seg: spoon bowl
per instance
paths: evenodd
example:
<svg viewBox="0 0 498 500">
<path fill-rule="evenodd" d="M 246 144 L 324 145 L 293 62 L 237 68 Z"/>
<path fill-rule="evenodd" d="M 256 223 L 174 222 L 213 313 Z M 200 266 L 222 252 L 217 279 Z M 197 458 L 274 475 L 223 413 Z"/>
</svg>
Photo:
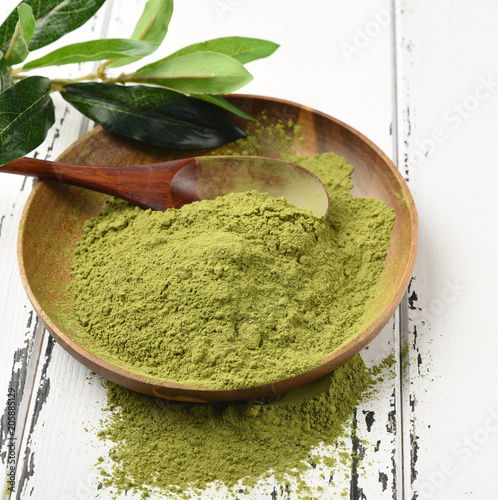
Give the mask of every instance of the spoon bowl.
<svg viewBox="0 0 498 500">
<path fill-rule="evenodd" d="M 212 199 L 233 192 L 244 192 L 254 190 L 276 197 L 286 197 L 287 201 L 301 208 L 309 210 L 318 217 L 328 215 L 329 200 L 327 191 L 317 177 L 307 170 L 297 165 L 273 158 L 236 156 L 203 156 L 143 165 L 122 166 L 118 167 L 77 165 L 63 162 L 54 162 L 37 159 L 21 158 L 0 167 L 0 172 L 32 176 L 42 179 L 54 179 L 63 183 L 82 187 L 121 198 L 145 208 L 163 211 L 169 208 L 179 208 L 188 203 L 201 200 Z"/>
</svg>

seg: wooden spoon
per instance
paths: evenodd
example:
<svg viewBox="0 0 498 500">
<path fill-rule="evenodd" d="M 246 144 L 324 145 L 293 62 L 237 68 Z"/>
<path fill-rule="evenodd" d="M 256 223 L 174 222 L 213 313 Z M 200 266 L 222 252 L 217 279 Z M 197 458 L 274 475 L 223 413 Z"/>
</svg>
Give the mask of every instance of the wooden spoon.
<svg viewBox="0 0 498 500">
<path fill-rule="evenodd" d="M 279 160 L 259 157 L 225 156 L 204 156 L 144 165 L 115 167 L 79 165 L 28 158 L 22 158 L 6 164 L 0 168 L 0 172 L 32 176 L 42 179 L 55 179 L 63 183 L 75 185 L 121 198 L 143 207 L 158 210 L 177 208 L 194 201 L 214 198 L 233 192 L 242 192 L 254 190 L 267 193 L 276 197 L 285 196 L 288 201 L 301 208 L 311 210 L 315 216 L 327 216 L 329 208 L 329 198 L 326 190 L 317 177 L 307 170 L 297 165 Z"/>
</svg>

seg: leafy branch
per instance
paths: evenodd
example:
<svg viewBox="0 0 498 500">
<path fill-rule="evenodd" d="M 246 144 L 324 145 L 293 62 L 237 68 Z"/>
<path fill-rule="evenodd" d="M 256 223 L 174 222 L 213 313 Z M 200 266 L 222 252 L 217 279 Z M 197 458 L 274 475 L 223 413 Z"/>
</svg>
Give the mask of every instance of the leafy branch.
<svg viewBox="0 0 498 500">
<path fill-rule="evenodd" d="M 104 4 L 105 0 L 23 0 L 0 26 L 0 165 L 25 155 L 42 143 L 54 121 L 54 106 L 50 93 L 57 92 L 83 114 L 110 131 L 149 143 L 169 147 L 215 147 L 245 136 L 244 132 L 216 110 L 222 108 L 245 118 L 252 119 L 221 96 L 243 87 L 253 78 L 244 64 L 268 56 L 278 48 L 277 44 L 264 40 L 240 37 L 219 38 L 187 46 L 164 58 L 131 72 L 113 73 L 114 69 L 133 63 L 155 52 L 166 36 L 173 11 L 173 0 L 148 0 L 133 32 L 129 39 L 115 38 L 86 41 L 63 46 L 39 58 L 27 60 L 33 51 L 50 44 L 86 23 Z M 49 79 L 31 74 L 38 68 L 101 60 L 96 72 L 74 78 Z"/>
</svg>

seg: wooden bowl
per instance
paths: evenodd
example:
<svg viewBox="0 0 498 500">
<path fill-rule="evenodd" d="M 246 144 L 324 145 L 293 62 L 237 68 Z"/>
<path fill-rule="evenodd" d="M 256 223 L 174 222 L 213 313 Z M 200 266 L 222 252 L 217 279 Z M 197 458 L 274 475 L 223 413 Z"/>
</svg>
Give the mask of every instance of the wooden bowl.
<svg viewBox="0 0 498 500">
<path fill-rule="evenodd" d="M 357 335 L 345 344 L 322 359 L 320 365 L 310 371 L 272 384 L 236 390 L 215 390 L 159 381 L 132 373 L 122 368 L 119 361 L 109 354 L 101 355 L 93 340 L 87 336 L 73 314 L 65 289 L 70 280 L 70 268 L 73 250 L 82 233 L 81 226 L 85 220 L 98 214 L 104 206 L 106 197 L 97 193 L 55 182 L 37 182 L 29 197 L 21 219 L 18 242 L 18 257 L 22 281 L 32 304 L 48 330 L 63 348 L 83 364 L 105 378 L 130 389 L 164 398 L 196 402 L 234 401 L 273 395 L 310 382 L 328 373 L 357 353 L 379 333 L 397 308 L 408 286 L 414 267 L 417 245 L 417 216 L 413 199 L 405 182 L 395 166 L 379 148 L 357 131 L 336 119 L 302 105 L 271 98 L 243 95 L 229 98 L 235 105 L 256 117 L 264 110 L 270 122 L 290 119 L 302 126 L 305 145 L 295 145 L 302 154 L 312 154 L 333 151 L 347 159 L 355 168 L 352 179 L 354 183 L 353 196 L 377 197 L 394 209 L 396 218 L 385 263 L 385 270 L 368 310 L 375 311 L 360 327 Z M 195 155 L 196 151 L 170 150 L 150 146 L 109 133 L 97 127 L 77 141 L 60 156 L 61 161 L 99 165 L 117 165 L 148 163 Z M 273 151 L 263 151 L 262 156 L 272 156 Z M 243 119 L 239 125 L 245 126 Z"/>
</svg>

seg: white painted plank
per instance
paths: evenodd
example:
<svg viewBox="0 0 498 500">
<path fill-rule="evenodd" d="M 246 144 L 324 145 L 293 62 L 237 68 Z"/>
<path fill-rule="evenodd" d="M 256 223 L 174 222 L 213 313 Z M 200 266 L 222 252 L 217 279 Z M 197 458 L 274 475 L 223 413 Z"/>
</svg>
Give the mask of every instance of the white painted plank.
<svg viewBox="0 0 498 500">
<path fill-rule="evenodd" d="M 283 46 L 267 60 L 252 63 L 250 67 L 256 79 L 241 91 L 280 97 L 301 102 L 336 116 L 358 128 L 391 154 L 392 140 L 390 133 L 393 108 L 390 23 L 377 21 L 380 12 L 389 12 L 389 2 L 382 0 L 357 2 L 350 6 L 338 1 L 315 1 L 313 9 L 302 9 L 297 1 L 251 2 L 187 0 L 176 2 L 172 25 L 163 51 L 148 60 L 162 56 L 190 43 L 220 36 L 241 35 L 272 39 Z M 110 493 L 98 488 L 98 476 L 94 467 L 97 456 L 106 454 L 106 448 L 82 428 L 97 425 L 106 397 L 97 378 L 89 384 L 86 379 L 87 371 L 50 340 L 46 338 L 37 374 L 28 434 L 23 447 L 23 466 L 18 471 L 17 480 L 19 499 L 29 495 L 40 500 L 55 498 L 111 498 Z M 331 499 L 345 493 L 351 498 L 396 498 L 401 468 L 397 407 L 399 400 L 396 378 L 387 380 L 379 387 L 377 400 L 359 406 L 357 410 L 358 437 L 367 441 L 364 458 L 358 467 L 358 482 L 352 485 L 349 468 L 336 477 L 336 488 L 327 492 Z M 114 5 L 108 36 L 125 36 L 130 33 L 144 2 L 117 0 Z M 391 322 L 363 354 L 370 364 L 375 364 L 395 350 L 397 323 Z M 380 28 L 364 48 L 357 39 L 357 33 L 366 32 L 376 22 Z M 357 49 L 351 56 L 346 50 L 347 44 Z M 374 412 L 374 421 L 369 430 L 372 415 L 366 412 Z"/>
<path fill-rule="evenodd" d="M 405 498 L 429 499 L 490 498 L 495 496 L 496 452 L 498 441 L 498 393 L 495 386 L 498 370 L 495 356 L 498 346 L 496 331 L 498 312 L 495 303 L 495 280 L 497 275 L 496 188 L 498 181 L 496 165 L 498 126 L 498 76 L 494 55 L 498 37 L 494 21 L 498 13 L 498 4 L 489 1 L 459 2 L 444 0 L 437 2 L 406 0 L 399 3 L 397 18 L 398 39 L 399 147 L 404 173 L 408 179 L 419 211 L 420 223 L 419 258 L 411 288 L 408 327 L 404 341 L 409 344 L 409 360 L 405 382 L 405 439 L 410 435 L 411 447 L 405 447 Z"/>
<path fill-rule="evenodd" d="M 1 173 L 0 182 L 0 333 L 2 340 L 0 344 L 0 407 L 1 411 L 0 458 L 2 472 L 0 487 L 5 491 L 4 467 L 8 465 L 7 450 L 15 450 L 16 457 L 20 452 L 26 416 L 37 367 L 38 358 L 43 344 L 43 332 L 24 292 L 18 272 L 16 252 L 17 229 L 22 210 L 33 183 L 32 179 Z M 53 95 L 56 106 L 56 122 L 42 145 L 29 155 L 53 160 L 78 137 L 84 118 L 77 112 L 72 110 L 58 95 Z M 79 32 L 68 35 L 48 48 L 41 49 L 40 53 L 52 50 L 64 43 L 71 43 L 90 36 L 95 31 L 100 31 L 104 17 L 100 14 Z M 11 408 L 8 404 L 9 394 L 15 395 L 16 433 L 12 441 L 8 432 L 6 416 Z M 58 69 L 60 75 L 73 76 L 92 69 L 92 64 L 80 67 L 76 65 L 67 66 L 63 71 Z M 0 19 L 4 19 L 19 2 L 10 0 L 2 2 L 0 9 Z M 7 449 L 9 443 L 16 445 Z"/>
</svg>

